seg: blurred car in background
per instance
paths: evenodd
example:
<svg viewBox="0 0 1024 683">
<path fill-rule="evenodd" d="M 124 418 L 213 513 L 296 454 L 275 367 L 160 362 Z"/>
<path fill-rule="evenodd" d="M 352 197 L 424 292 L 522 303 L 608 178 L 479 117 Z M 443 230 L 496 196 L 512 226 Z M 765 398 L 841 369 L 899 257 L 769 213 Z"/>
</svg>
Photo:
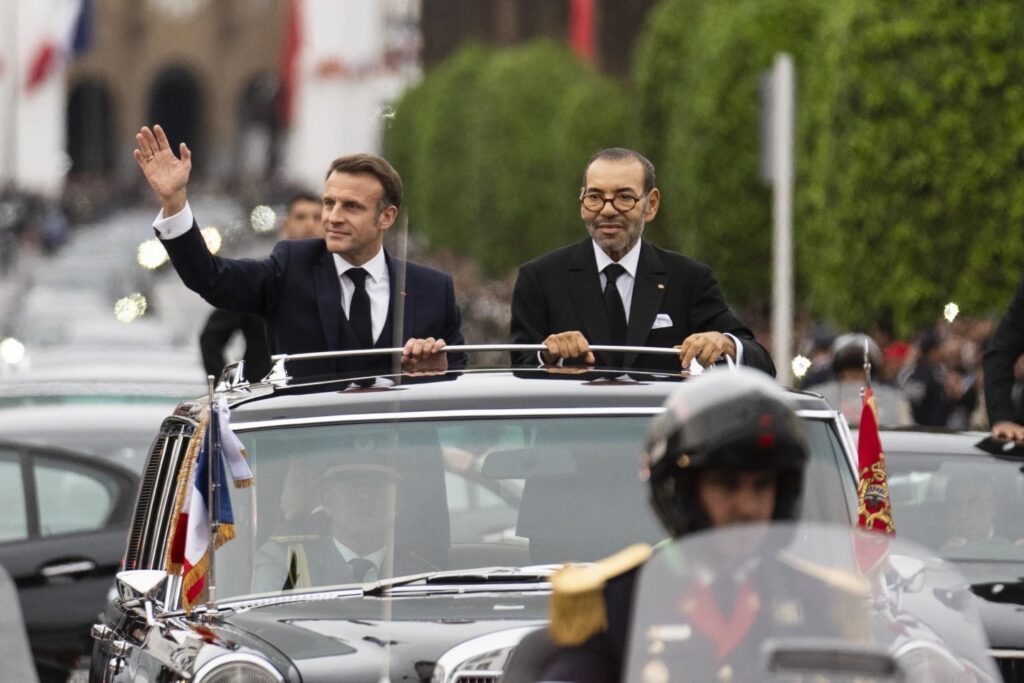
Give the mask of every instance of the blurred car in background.
<svg viewBox="0 0 1024 683">
<path fill-rule="evenodd" d="M 992 649 L 1005 681 L 1013 683 L 1024 681 L 1024 630 L 1020 616 L 1024 607 L 1024 482 L 1024 458 L 1012 455 L 996 456 L 976 446 L 989 435 L 981 432 L 960 432 L 918 429 L 881 431 L 897 535 L 928 548 L 955 565 L 969 581 Z"/>
<path fill-rule="evenodd" d="M 91 454 L 54 447 L 42 447 L 9 439 L 6 429 L 0 428 L 0 527 L 0 563 L 15 580 L 37 670 L 41 681 L 64 681 L 81 657 L 89 654 L 89 626 L 103 609 L 123 558 L 125 539 L 138 486 L 138 475 L 127 468 L 99 460 Z"/>
<path fill-rule="evenodd" d="M 197 353 L 88 349 L 50 349 L 28 355 L 20 367 L 0 377 L 0 433 L 3 437 L 40 445 L 75 449 L 121 464 L 139 472 L 156 430 L 169 409 L 185 398 L 204 393 L 203 371 Z"/>
</svg>

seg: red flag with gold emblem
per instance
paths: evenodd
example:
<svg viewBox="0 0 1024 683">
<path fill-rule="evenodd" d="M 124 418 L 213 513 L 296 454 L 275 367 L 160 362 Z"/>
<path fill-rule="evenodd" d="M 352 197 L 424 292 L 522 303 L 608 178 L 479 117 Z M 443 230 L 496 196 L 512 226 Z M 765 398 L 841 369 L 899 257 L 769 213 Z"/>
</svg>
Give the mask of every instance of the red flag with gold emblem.
<svg viewBox="0 0 1024 683">
<path fill-rule="evenodd" d="M 884 453 L 882 449 L 877 421 L 873 391 L 868 387 L 864 392 L 862 414 L 859 428 L 858 451 L 860 478 L 858 489 L 858 524 L 860 528 L 891 534 L 895 532 L 886 473 Z"/>
<path fill-rule="evenodd" d="M 872 388 L 865 388 L 858 440 L 859 481 L 858 488 L 858 527 L 890 536 L 895 535 L 895 529 L 886 474 L 885 459 L 881 443 Z M 875 536 L 874 538 L 859 538 L 856 549 L 858 562 L 864 571 L 871 569 L 884 557 L 888 550 L 888 538 Z"/>
</svg>

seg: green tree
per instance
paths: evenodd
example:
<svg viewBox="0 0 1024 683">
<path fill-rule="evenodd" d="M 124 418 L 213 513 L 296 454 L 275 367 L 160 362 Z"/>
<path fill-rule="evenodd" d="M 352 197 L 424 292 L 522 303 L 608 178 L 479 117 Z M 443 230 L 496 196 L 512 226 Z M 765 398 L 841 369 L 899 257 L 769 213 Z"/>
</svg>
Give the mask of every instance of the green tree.
<svg viewBox="0 0 1024 683">
<path fill-rule="evenodd" d="M 504 274 L 526 260 L 581 236 L 582 228 L 575 199 L 583 163 L 591 153 L 602 146 L 631 143 L 637 138 L 633 112 L 623 88 L 580 63 L 566 48 L 549 41 L 540 41 L 490 53 L 477 45 L 460 50 L 399 101 L 393 126 L 387 132 L 385 149 L 394 151 L 411 170 L 406 177 L 412 226 L 433 244 L 473 258 L 492 274 Z"/>
<path fill-rule="evenodd" d="M 658 113 L 665 130 L 645 135 L 665 141 L 658 170 L 664 210 L 651 232 L 654 239 L 711 264 L 731 302 L 746 305 L 767 303 L 770 291 L 771 193 L 759 176 L 760 96 L 761 80 L 778 52 L 792 53 L 800 74 L 813 69 L 812 53 L 817 30 L 828 3 L 821 0 L 739 0 L 704 3 L 698 12 L 692 0 L 668 0 L 656 10 L 664 21 L 650 25 L 660 38 L 661 49 L 640 50 L 636 78 L 651 81 L 648 87 L 641 87 L 641 110 Z M 674 45 L 681 63 L 672 68 L 665 64 Z M 659 79 L 666 81 L 663 92 L 654 87 Z M 659 125 L 656 118 L 647 117 L 652 125 Z"/>
<path fill-rule="evenodd" d="M 815 309 L 848 326 L 865 327 L 886 311 L 903 335 L 935 320 L 948 300 L 957 301 L 965 314 L 979 314 L 1005 305 L 1024 261 L 1024 243 L 1017 228 L 1024 217 L 1024 48 L 1017 34 L 1024 23 L 1024 6 L 1014 0 L 994 0 L 942 3 L 920 0 L 893 3 L 882 0 L 840 2 L 824 27 L 820 42 L 823 67 L 808 84 L 809 120 L 808 159 L 801 205 L 803 274 L 811 284 L 809 301 Z"/>
</svg>

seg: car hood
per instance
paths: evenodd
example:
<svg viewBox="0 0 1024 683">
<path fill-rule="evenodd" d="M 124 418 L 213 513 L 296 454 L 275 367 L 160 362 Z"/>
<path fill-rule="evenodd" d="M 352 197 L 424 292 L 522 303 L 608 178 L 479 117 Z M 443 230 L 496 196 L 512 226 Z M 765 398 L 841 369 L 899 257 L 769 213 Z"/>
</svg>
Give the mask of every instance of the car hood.
<svg viewBox="0 0 1024 683">
<path fill-rule="evenodd" d="M 222 636 L 239 642 L 255 638 L 266 642 L 290 660 L 298 670 L 304 683 L 338 680 L 339 673 L 344 673 L 346 681 L 379 681 L 385 676 L 391 680 L 429 680 L 438 659 L 450 649 L 471 639 L 505 630 L 542 625 L 547 619 L 547 592 L 516 592 L 381 598 L 371 597 L 350 597 L 325 600 L 308 600 L 251 608 L 222 618 Z M 244 631 L 231 637 L 230 630 Z"/>
</svg>

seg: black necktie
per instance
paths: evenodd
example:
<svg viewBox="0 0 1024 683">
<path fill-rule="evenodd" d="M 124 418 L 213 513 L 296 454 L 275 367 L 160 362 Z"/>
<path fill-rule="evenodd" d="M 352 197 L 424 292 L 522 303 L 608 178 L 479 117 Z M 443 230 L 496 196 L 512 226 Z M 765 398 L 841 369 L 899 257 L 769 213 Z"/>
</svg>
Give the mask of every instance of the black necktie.
<svg viewBox="0 0 1024 683">
<path fill-rule="evenodd" d="M 368 274 L 363 268 L 351 268 L 344 272 L 354 285 L 354 289 L 349 308 L 349 321 L 354 332 L 360 348 L 372 348 L 374 344 L 372 330 L 370 299 L 364 284 Z"/>
<path fill-rule="evenodd" d="M 617 278 L 626 272 L 621 265 L 614 263 L 604 267 L 603 272 L 606 277 L 606 284 L 604 290 L 604 301 L 608 316 L 611 335 L 611 344 L 616 345 L 624 345 L 626 340 L 627 320 L 624 305 L 616 283 Z M 608 358 L 609 364 L 621 364 L 621 358 L 616 358 L 614 363 L 612 358 Z"/>
<path fill-rule="evenodd" d="M 376 568 L 376 565 L 371 561 L 364 558 L 357 558 L 359 557 L 351 559 L 348 563 L 352 571 L 354 580 L 357 582 L 362 582 L 370 571 Z"/>
</svg>

